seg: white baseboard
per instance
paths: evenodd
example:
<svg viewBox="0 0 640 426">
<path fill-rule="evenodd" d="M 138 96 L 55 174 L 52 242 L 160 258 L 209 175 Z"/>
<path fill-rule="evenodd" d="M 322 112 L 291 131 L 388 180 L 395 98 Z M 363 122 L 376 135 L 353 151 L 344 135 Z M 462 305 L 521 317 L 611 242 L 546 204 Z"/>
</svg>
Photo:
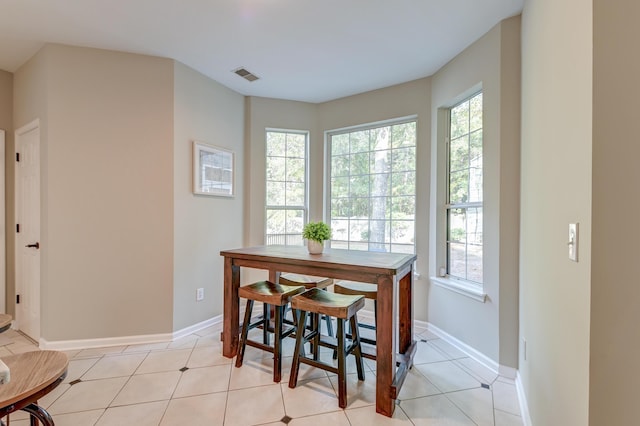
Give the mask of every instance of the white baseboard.
<svg viewBox="0 0 640 426">
<path fill-rule="evenodd" d="M 524 426 L 532 426 L 532 422 L 530 416 L 528 405 L 522 382 L 522 379 L 518 371 L 517 373 L 515 382 L 521 414 Z"/>
<path fill-rule="evenodd" d="M 71 340 L 51 341 L 41 338 L 39 342 L 40 349 L 49 350 L 58 350 L 63 351 L 103 347 L 118 346 L 123 346 L 155 343 L 170 342 L 208 327 L 222 323 L 222 315 L 220 315 L 209 319 L 177 331 L 170 333 L 163 333 L 147 335 L 123 336 L 119 337 Z"/>
<path fill-rule="evenodd" d="M 470 346 L 447 333 L 441 329 L 428 322 L 414 321 L 415 327 L 420 327 L 424 328 L 441 338 L 466 354 L 473 359 L 501 376 L 515 380 L 516 389 L 521 412 L 522 419 L 525 426 L 532 426 L 526 397 L 519 372 L 516 368 L 500 365 L 496 362 Z"/>
<path fill-rule="evenodd" d="M 173 332 L 172 341 L 186 336 L 208 327 L 220 324 L 223 322 L 223 315 L 219 315 L 206 320 L 201 322 L 182 329 L 177 331 Z"/>
<path fill-rule="evenodd" d="M 513 374 L 510 378 L 515 378 L 515 374 L 508 371 L 509 367 L 501 366 L 495 361 L 485 355 L 474 348 L 456 338 L 430 323 L 426 322 L 421 322 L 415 321 L 416 326 L 421 326 L 441 338 L 466 354 L 473 359 L 497 374 L 504 375 L 502 372 Z"/>
</svg>

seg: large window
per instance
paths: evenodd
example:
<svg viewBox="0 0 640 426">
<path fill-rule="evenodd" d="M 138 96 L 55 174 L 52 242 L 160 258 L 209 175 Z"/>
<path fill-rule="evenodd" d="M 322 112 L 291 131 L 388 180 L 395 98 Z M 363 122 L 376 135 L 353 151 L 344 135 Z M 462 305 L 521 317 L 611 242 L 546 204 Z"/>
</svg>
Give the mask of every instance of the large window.
<svg viewBox="0 0 640 426">
<path fill-rule="evenodd" d="M 483 101 L 481 92 L 450 108 L 449 133 L 447 154 L 447 195 L 446 206 L 447 228 L 447 274 L 451 277 L 482 284 L 483 280 Z"/>
<path fill-rule="evenodd" d="M 302 231 L 307 213 L 307 147 L 308 133 L 304 132 L 273 130 L 266 130 L 266 227 L 265 244 L 303 245 Z"/>
<path fill-rule="evenodd" d="M 329 218 L 332 230 L 331 247 L 358 250 L 415 253 L 416 157 L 416 120 L 404 121 L 381 125 L 364 127 L 328 134 L 329 154 Z"/>
</svg>

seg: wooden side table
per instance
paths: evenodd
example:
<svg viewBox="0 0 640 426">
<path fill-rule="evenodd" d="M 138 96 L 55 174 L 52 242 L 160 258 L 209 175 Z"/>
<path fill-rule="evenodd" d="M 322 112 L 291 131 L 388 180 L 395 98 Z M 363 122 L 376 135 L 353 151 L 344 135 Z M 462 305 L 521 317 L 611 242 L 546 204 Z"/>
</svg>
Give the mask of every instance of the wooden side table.
<svg viewBox="0 0 640 426">
<path fill-rule="evenodd" d="M 37 405 L 37 400 L 47 394 L 61 383 L 67 375 L 68 359 L 64 352 L 52 351 L 34 351 L 5 357 L 1 360 L 9 367 L 11 379 L 9 383 L 0 385 L 0 419 L 17 410 L 27 411 L 31 417 L 31 425 L 36 425 L 36 418 L 45 426 L 54 426 L 54 421 L 45 409 Z"/>
</svg>

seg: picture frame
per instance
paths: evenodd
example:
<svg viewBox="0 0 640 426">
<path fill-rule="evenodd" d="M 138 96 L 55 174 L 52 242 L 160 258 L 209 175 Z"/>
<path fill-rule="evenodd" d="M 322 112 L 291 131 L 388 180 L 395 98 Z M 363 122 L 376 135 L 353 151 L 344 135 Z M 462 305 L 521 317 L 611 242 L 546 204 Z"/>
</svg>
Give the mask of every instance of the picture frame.
<svg viewBox="0 0 640 426">
<path fill-rule="evenodd" d="M 193 141 L 193 192 L 197 195 L 202 195 L 232 197 L 235 195 L 235 155 L 233 151 L 220 147 L 206 144 L 198 141 Z"/>
</svg>

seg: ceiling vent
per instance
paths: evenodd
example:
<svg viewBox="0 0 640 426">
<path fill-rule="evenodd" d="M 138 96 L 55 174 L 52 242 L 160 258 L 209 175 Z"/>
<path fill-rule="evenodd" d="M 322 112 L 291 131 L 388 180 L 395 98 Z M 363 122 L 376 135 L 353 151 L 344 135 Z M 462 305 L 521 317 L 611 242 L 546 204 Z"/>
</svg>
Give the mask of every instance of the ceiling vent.
<svg viewBox="0 0 640 426">
<path fill-rule="evenodd" d="M 258 77 L 244 68 L 240 68 L 233 71 L 234 73 L 250 82 L 256 81 L 260 78 Z"/>
</svg>

